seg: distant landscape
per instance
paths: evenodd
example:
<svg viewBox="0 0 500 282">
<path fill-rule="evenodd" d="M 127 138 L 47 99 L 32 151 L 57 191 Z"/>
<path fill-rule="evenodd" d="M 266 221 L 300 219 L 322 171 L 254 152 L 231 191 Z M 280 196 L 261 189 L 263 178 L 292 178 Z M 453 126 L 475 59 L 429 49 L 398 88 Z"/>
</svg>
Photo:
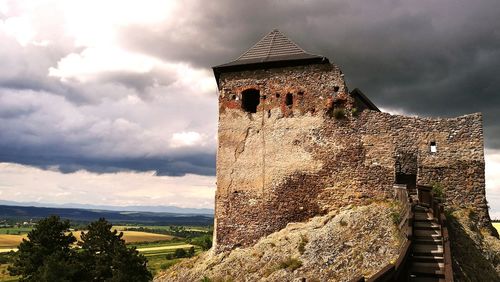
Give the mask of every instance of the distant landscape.
<svg viewBox="0 0 500 282">
<path fill-rule="evenodd" d="M 70 232 L 80 241 L 81 232 L 85 232 L 86 225 L 93 221 L 103 217 L 113 224 L 113 229 L 123 233 L 123 238 L 128 246 L 137 248 L 148 260 L 148 268 L 154 274 L 188 257 L 210 248 L 212 243 L 213 223 L 213 211 L 209 209 L 186 209 L 174 207 L 121 207 L 125 210 L 119 210 L 120 207 L 104 206 L 84 206 L 93 208 L 42 207 L 28 206 L 30 204 L 11 202 L 2 201 L 0 207 L 0 281 L 18 281 L 18 277 L 10 277 L 7 270 L 19 244 L 36 225 L 38 220 L 51 215 L 57 215 L 64 219 L 70 220 L 71 226 Z M 108 210 L 103 208 L 114 208 L 118 210 Z M 160 210 L 164 212 L 154 212 L 150 210 Z M 179 211 L 177 213 L 165 211 Z"/>
<path fill-rule="evenodd" d="M 32 219 L 37 219 L 46 217 L 50 215 L 58 215 L 62 218 L 67 219 L 75 223 L 85 223 L 96 220 L 102 217 L 115 224 L 137 223 L 153 225 L 157 224 L 166 225 L 198 225 L 207 226 L 213 224 L 213 214 L 202 214 L 182 213 L 160 212 L 120 211 L 97 209 L 65 208 L 53 208 L 26 206 L 14 206 L 0 205 L 0 220 L 6 220 L 11 222 L 16 221 L 26 221 Z"/>
<path fill-rule="evenodd" d="M 213 215 L 214 211 L 213 209 L 201 208 L 185 208 L 174 206 L 140 206 L 136 205 L 132 206 L 123 206 L 101 205 L 82 204 L 76 203 L 57 204 L 51 203 L 25 202 L 8 201 L 4 200 L 0 200 L 0 205 L 12 206 L 27 207 L 61 208 L 83 209 L 92 210 L 124 211 L 152 212 L 163 212 L 167 213 L 188 214 L 192 214 Z"/>
</svg>

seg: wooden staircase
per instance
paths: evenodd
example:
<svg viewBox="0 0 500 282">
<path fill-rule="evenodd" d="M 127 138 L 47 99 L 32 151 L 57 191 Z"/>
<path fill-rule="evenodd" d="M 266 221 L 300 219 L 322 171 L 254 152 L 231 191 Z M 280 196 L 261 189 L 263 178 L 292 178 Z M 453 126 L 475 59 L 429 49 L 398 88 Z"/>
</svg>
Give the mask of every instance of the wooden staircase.
<svg viewBox="0 0 500 282">
<path fill-rule="evenodd" d="M 414 209 L 413 232 L 414 239 L 413 241 L 411 254 L 409 262 L 409 281 L 423 282 L 426 281 L 445 281 L 444 260 L 444 250 L 443 237 L 441 233 L 441 226 L 438 220 L 434 218 L 432 210 L 418 204 Z"/>
<path fill-rule="evenodd" d="M 397 260 L 388 264 L 375 274 L 366 280 L 364 276 L 358 276 L 352 279 L 351 282 L 401 282 L 405 281 L 424 282 L 432 281 L 447 282 L 453 282 L 453 272 L 451 260 L 451 254 L 448 230 L 443 206 L 439 200 L 435 200 L 431 192 L 432 187 L 426 186 L 417 186 L 418 193 L 398 184 L 394 185 L 396 199 L 405 205 L 403 220 L 399 224 L 399 229 L 407 239 L 401 249 Z"/>
</svg>

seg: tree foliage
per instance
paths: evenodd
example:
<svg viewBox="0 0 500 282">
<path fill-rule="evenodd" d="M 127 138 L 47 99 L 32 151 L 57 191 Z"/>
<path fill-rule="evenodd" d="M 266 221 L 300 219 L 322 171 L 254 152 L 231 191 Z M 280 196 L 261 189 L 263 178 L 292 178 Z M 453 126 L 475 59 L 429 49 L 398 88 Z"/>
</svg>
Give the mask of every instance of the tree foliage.
<svg viewBox="0 0 500 282">
<path fill-rule="evenodd" d="M 204 235 L 204 236 L 193 238 L 189 241 L 191 244 L 199 246 L 205 251 L 205 250 L 209 250 L 212 246 L 212 236 L 208 235 Z"/>
<path fill-rule="evenodd" d="M 81 255 L 83 264 L 91 281 L 149 281 L 152 277 L 146 266 L 147 262 L 146 258 L 142 255 L 134 248 L 128 249 L 122 237 L 123 233 L 112 229 L 112 224 L 108 223 L 105 219 L 102 218 L 97 221 L 90 224 L 87 233 L 82 233 L 80 245 L 82 249 Z"/>
<path fill-rule="evenodd" d="M 75 261 L 76 252 L 70 247 L 76 240 L 72 234 L 65 233 L 69 228 L 69 221 L 61 221 L 59 217 L 55 216 L 51 216 L 39 221 L 38 226 L 28 233 L 28 239 L 23 239 L 18 248 L 18 254 L 14 261 L 13 266 L 9 268 L 10 275 L 21 275 L 20 281 L 69 281 L 73 280 L 72 272 L 67 269 L 72 269 Z M 55 280 L 52 280 L 54 276 L 59 277 Z"/>
<path fill-rule="evenodd" d="M 37 226 L 28 235 L 28 240 L 24 240 L 19 246 L 18 254 L 14 261 L 13 265 L 9 270 L 12 275 L 21 275 L 20 281 L 52 282 L 63 281 L 111 281 L 115 282 L 122 281 L 149 281 L 153 278 L 147 267 L 147 259 L 134 248 L 127 248 L 121 234 L 112 230 L 112 225 L 102 218 L 88 226 L 88 231 L 81 236 L 82 241 L 78 243 L 82 250 L 77 251 L 74 244 L 76 240 L 73 234 L 67 232 L 69 228 L 69 221 L 62 221 L 58 216 L 52 216 L 40 221 Z"/>
</svg>

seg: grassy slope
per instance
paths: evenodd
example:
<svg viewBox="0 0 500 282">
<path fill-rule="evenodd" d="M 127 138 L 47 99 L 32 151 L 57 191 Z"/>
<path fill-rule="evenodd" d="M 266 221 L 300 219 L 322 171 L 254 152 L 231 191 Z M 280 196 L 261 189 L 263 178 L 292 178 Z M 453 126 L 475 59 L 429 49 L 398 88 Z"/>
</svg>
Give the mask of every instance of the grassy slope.
<svg viewBox="0 0 500 282">
<path fill-rule="evenodd" d="M 224 252 L 216 255 L 211 252 L 207 252 L 197 257 L 178 264 L 156 277 L 155 281 L 159 282 L 170 281 L 199 281 L 205 276 L 215 281 L 229 281 L 243 277 L 250 281 L 293 281 L 304 278 L 313 281 L 332 281 L 349 280 L 359 275 L 369 276 L 374 274 L 397 256 L 401 242 L 400 237 L 392 220 L 391 215 L 394 210 L 387 203 L 375 203 L 370 206 L 347 208 L 337 214 L 333 212 L 325 216 L 316 217 L 307 222 L 288 224 L 286 228 L 263 238 L 253 246 L 248 248 L 238 248 L 230 252 Z"/>
<path fill-rule="evenodd" d="M 462 209 L 456 210 L 447 215 L 449 229 L 454 275 L 456 281 L 500 281 L 500 241 L 481 228 L 477 225 L 479 221 L 473 208 L 468 209 Z"/>
</svg>

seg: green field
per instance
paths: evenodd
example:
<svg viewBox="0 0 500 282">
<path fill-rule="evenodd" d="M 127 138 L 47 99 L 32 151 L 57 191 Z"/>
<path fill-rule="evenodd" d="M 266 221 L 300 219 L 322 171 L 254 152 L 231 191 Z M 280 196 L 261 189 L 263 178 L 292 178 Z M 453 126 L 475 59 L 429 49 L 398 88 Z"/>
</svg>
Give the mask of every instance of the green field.
<svg viewBox="0 0 500 282">
<path fill-rule="evenodd" d="M 492 223 L 495 228 L 496 228 L 499 233 L 500 233 L 500 222 L 494 222 Z"/>
<path fill-rule="evenodd" d="M 28 232 L 32 230 L 32 227 L 13 227 L 3 228 L 4 227 L 0 228 L 0 234 L 4 234 L 19 235 L 27 234 Z"/>
<path fill-rule="evenodd" d="M 187 251 L 193 246 L 195 250 L 195 254 L 199 254 L 202 250 L 201 247 L 189 244 L 186 238 L 176 237 L 169 235 L 165 235 L 154 233 L 150 233 L 143 231 L 130 231 L 134 229 L 145 228 L 152 230 L 162 230 L 169 231 L 174 230 L 169 226 L 139 226 L 114 226 L 114 228 L 121 231 L 126 228 L 129 230 L 124 232 L 124 238 L 128 246 L 134 247 L 148 259 L 148 268 L 154 275 L 182 260 L 177 258 L 168 260 L 166 256 L 170 254 L 174 254 L 177 249 L 181 248 Z M 32 228 L 0 228 L 0 249 L 15 248 L 20 241 Z M 0 260 L 0 281 L 18 281 L 17 278 L 9 276 L 7 271 L 8 263 L 2 263 Z M 186 226 L 182 230 L 194 231 L 209 234 L 210 229 L 208 227 Z M 72 233 L 78 237 L 79 233 L 77 230 Z M 8 254 L 0 252 L 0 256 L 8 256 Z"/>
<path fill-rule="evenodd" d="M 162 225 L 164 226 L 141 225 L 117 225 L 112 227 L 116 229 L 117 230 L 122 231 L 126 229 L 137 229 L 142 228 L 153 229 L 171 231 L 172 229 L 173 231 L 172 226 Z M 210 228 L 205 226 L 183 226 L 184 229 L 189 231 L 208 232 L 210 231 Z M 177 227 L 176 225 L 174 228 Z"/>
</svg>

